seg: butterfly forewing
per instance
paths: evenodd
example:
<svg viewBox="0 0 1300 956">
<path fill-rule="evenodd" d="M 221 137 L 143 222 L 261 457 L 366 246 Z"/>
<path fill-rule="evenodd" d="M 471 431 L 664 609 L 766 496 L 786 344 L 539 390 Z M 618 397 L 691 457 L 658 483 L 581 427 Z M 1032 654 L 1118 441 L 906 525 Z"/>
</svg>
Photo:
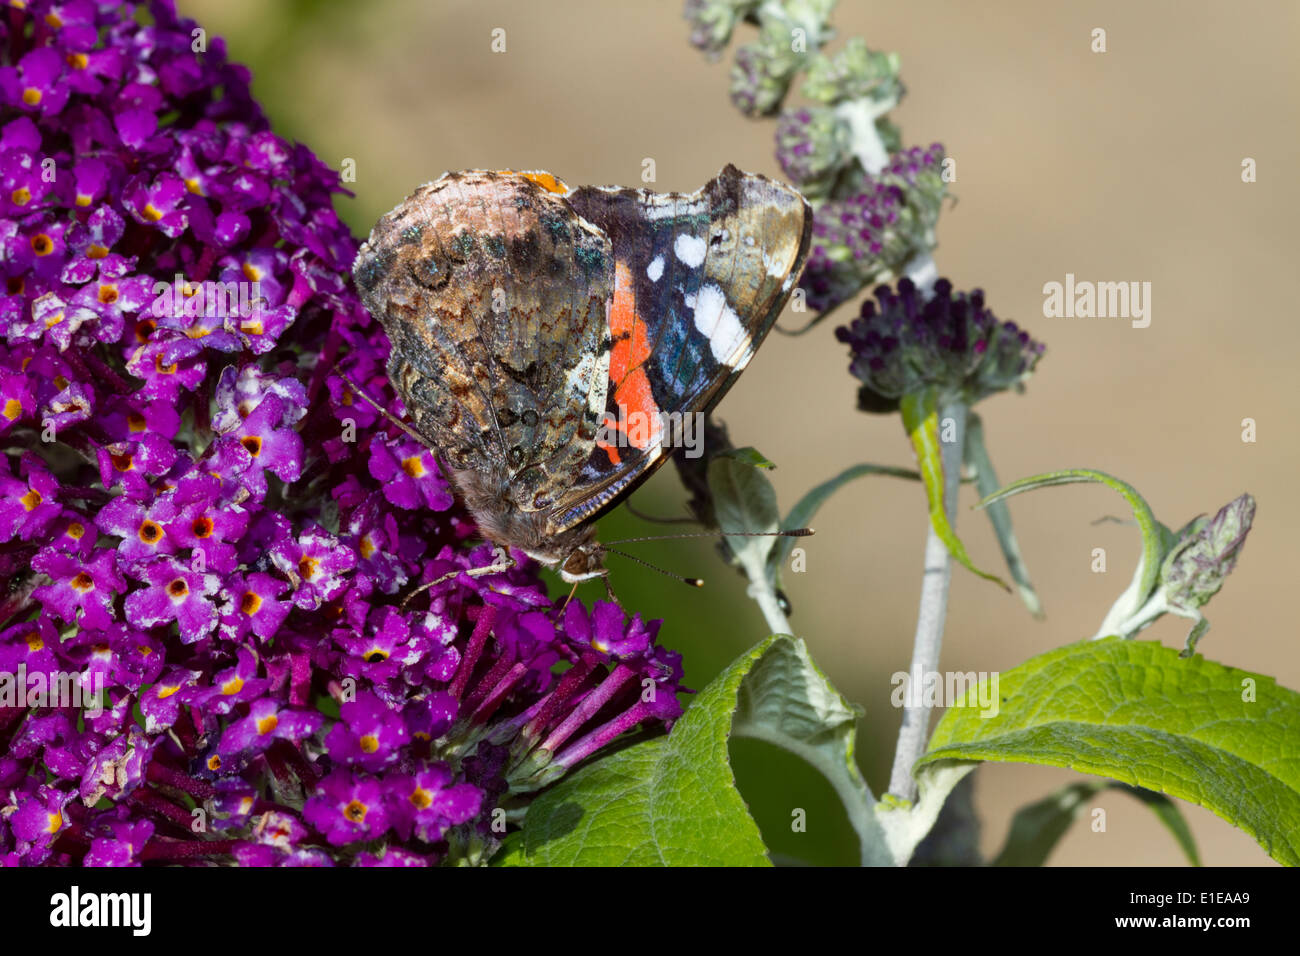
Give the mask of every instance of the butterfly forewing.
<svg viewBox="0 0 1300 956">
<path fill-rule="evenodd" d="M 581 187 L 569 194 L 571 207 L 611 237 L 616 261 L 616 287 L 610 322 L 613 345 L 604 421 L 614 426 L 615 441 L 600 441 L 555 513 L 552 525 L 557 531 L 587 520 L 612 506 L 663 463 L 673 431 L 660 426 L 664 414 L 706 412 L 715 406 L 752 356 L 782 310 L 806 257 L 811 233 L 811 210 L 796 190 L 729 166 L 696 194 L 657 194 L 642 190 Z"/>
</svg>

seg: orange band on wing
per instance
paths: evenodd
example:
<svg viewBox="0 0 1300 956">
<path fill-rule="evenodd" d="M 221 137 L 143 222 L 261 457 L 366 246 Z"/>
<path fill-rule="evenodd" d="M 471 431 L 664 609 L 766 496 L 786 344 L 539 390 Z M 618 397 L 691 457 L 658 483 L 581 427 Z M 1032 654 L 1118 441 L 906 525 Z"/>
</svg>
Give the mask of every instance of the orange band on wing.
<svg viewBox="0 0 1300 956">
<path fill-rule="evenodd" d="M 609 319 L 610 331 L 614 340 L 611 352 L 609 371 L 611 383 L 615 386 L 614 399 L 620 410 L 623 421 L 620 430 L 635 416 L 648 424 L 648 429 L 634 429 L 628 440 L 636 447 L 645 449 L 658 438 L 661 431 L 658 406 L 654 399 L 650 383 L 643 366 L 652 352 L 646 333 L 646 324 L 637 317 L 631 272 L 626 262 L 617 260 L 614 290 Z"/>
</svg>

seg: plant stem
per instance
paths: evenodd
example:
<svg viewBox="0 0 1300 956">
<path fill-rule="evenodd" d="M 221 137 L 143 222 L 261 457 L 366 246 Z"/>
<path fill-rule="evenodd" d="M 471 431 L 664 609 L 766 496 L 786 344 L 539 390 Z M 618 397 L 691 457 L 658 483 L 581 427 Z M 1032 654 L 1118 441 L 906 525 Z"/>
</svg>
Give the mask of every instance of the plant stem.
<svg viewBox="0 0 1300 956">
<path fill-rule="evenodd" d="M 750 583 L 747 593 L 758 605 L 765 619 L 769 633 L 795 635 L 773 589 L 767 579 L 765 566 L 762 561 L 749 559 L 753 553 L 747 550 L 741 553 L 741 565 Z"/>
<path fill-rule="evenodd" d="M 952 565 L 949 552 L 931 524 L 927 524 L 924 571 L 906 702 L 890 779 L 889 793 L 910 803 L 917 798 L 917 785 L 911 771 L 914 764 L 923 755 L 928 737 L 930 710 L 924 691 L 926 676 L 938 671 Z M 964 402 L 957 400 L 946 403 L 940 408 L 938 416 L 941 437 L 950 418 L 954 423 L 953 440 L 942 444 L 941 452 L 944 480 L 944 505 L 950 526 L 955 526 L 956 506 L 960 481 L 966 421 L 968 408 Z"/>
</svg>

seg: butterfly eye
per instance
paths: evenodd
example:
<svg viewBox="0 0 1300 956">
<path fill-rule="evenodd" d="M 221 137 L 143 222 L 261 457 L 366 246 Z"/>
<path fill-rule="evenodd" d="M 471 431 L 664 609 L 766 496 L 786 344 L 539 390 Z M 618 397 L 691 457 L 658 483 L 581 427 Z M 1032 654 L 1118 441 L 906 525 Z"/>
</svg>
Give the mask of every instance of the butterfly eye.
<svg viewBox="0 0 1300 956">
<path fill-rule="evenodd" d="M 586 573 L 589 569 L 589 559 L 588 555 L 579 550 L 574 550 L 566 560 L 563 566 L 563 570 L 574 575 Z"/>
</svg>

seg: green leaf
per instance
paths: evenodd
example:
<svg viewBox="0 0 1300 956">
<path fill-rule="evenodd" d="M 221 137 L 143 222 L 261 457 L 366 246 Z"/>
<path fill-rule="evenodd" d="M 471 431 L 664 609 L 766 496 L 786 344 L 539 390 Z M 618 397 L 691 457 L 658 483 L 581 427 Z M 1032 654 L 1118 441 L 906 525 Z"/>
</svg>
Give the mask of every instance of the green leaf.
<svg viewBox="0 0 1300 956">
<path fill-rule="evenodd" d="M 748 561 L 761 569 L 764 565 L 776 539 L 772 536 L 753 535 L 752 532 L 777 531 L 780 519 L 774 489 L 762 471 L 753 465 L 729 456 L 720 456 L 709 463 L 708 480 L 719 528 L 728 536 L 725 540 L 740 564 L 746 565 Z M 734 536 L 736 532 L 750 532 L 749 536 Z"/>
<path fill-rule="evenodd" d="M 856 724 L 862 712 L 839 694 L 812 660 L 803 641 L 784 639 L 772 644 L 741 684 L 732 729 L 733 735 L 766 741 L 800 757 L 827 778 L 843 803 L 860 840 L 861 865 L 888 866 L 894 862 L 886 843 L 884 833 L 872 812 L 874 800 L 854 758 Z"/>
<path fill-rule="evenodd" d="M 997 576 L 982 571 L 975 567 L 949 521 L 945 507 L 945 477 L 938 431 L 937 397 L 933 389 L 924 392 L 904 394 L 901 401 L 904 426 L 912 442 L 926 491 L 931 525 L 952 556 L 970 571 L 1009 590 L 1009 586 Z"/>
<path fill-rule="evenodd" d="M 950 707 L 934 731 L 927 754 L 917 763 L 923 779 L 953 761 L 1004 761 L 1067 767 L 1175 796 L 1205 807 L 1254 837 L 1274 858 L 1288 865 L 1300 864 L 1300 761 L 1295 758 L 1295 741 L 1300 739 L 1300 694 L 1277 685 L 1273 678 L 1232 668 L 1197 657 L 1186 659 L 1158 643 L 1112 638 L 1078 643 L 1051 651 L 997 677 L 998 714 L 983 718 L 977 706 Z M 972 690 L 967 701 L 978 701 L 979 687 Z"/>
<path fill-rule="evenodd" d="M 782 530 L 792 530 L 806 527 L 822 504 L 837 490 L 850 481 L 868 475 L 877 474 L 920 481 L 920 474 L 914 470 L 896 467 L 867 464 L 859 464 L 846 469 L 838 475 L 818 485 L 805 494 L 790 511 L 781 525 Z M 780 573 L 796 543 L 796 538 L 779 537 L 769 558 L 768 569 L 769 579 L 775 582 L 779 581 Z"/>
<path fill-rule="evenodd" d="M 1177 805 L 1162 794 L 1116 782 L 1078 781 L 1016 812 L 1003 850 L 993 862 L 994 866 L 1042 866 L 1059 840 L 1063 837 L 1090 799 L 1103 790 L 1114 789 L 1128 793 L 1150 806 L 1160 820 L 1172 833 L 1193 866 L 1201 866 L 1193 837 Z"/>
<path fill-rule="evenodd" d="M 989 504 L 987 511 L 1005 558 L 1012 578 L 1015 582 L 1023 602 L 1032 615 L 1037 618 L 1044 617 L 1041 602 L 1032 584 L 1013 529 L 1009 509 L 1003 500 Z M 999 483 L 985 444 L 982 420 L 973 411 L 968 417 L 965 450 L 966 463 L 975 471 L 977 489 L 982 497 L 997 493 Z"/>
<path fill-rule="evenodd" d="M 667 736 L 636 744 L 587 765 L 540 794 L 527 810 L 522 835 L 506 843 L 504 865 L 617 866 L 675 865 L 730 866 L 770 865 L 759 831 L 735 785 L 728 758 L 728 739 L 742 681 L 775 645 L 792 643 L 790 638 L 771 637 L 740 657 L 704 689 Z"/>
<path fill-rule="evenodd" d="M 1140 608 L 1155 591 L 1163 555 L 1177 542 L 1177 536 L 1157 520 L 1147 502 L 1131 485 L 1102 472 L 1089 469 L 1067 469 L 1020 479 L 985 497 L 975 507 L 986 508 L 1019 493 L 1038 488 L 1070 483 L 1093 482 L 1105 485 L 1120 493 L 1128 503 L 1142 533 L 1143 552 L 1131 584 L 1108 614 L 1101 630 L 1106 631 L 1109 625 L 1127 619 Z"/>
<path fill-rule="evenodd" d="M 886 841 L 898 866 L 906 866 L 918 845 L 932 832 L 950 795 L 963 778 L 978 766 L 976 761 L 949 760 L 936 765 L 918 777 L 918 796 L 915 803 L 910 803 L 890 793 L 885 793 L 874 808 L 875 814 L 885 833 Z"/>
<path fill-rule="evenodd" d="M 730 458 L 749 465 L 766 470 L 775 469 L 776 465 L 750 445 L 742 448 L 732 448 L 718 453 L 717 457 Z"/>
<path fill-rule="evenodd" d="M 1172 834 L 1192 866 L 1198 867 L 1202 865 L 1193 835 L 1177 804 L 1164 795 L 1142 788 L 1115 783 L 1114 788 L 1123 790 L 1150 807 L 1157 817 Z"/>
</svg>

